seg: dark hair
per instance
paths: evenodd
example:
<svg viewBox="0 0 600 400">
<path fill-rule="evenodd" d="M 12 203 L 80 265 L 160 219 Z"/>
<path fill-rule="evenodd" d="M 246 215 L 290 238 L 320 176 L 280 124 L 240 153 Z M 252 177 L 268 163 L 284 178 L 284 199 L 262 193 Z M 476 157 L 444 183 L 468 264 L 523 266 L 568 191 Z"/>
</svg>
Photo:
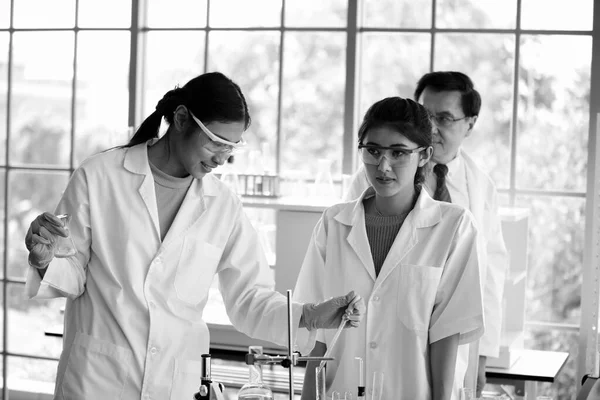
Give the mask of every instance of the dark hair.
<svg viewBox="0 0 600 400">
<path fill-rule="evenodd" d="M 466 75 L 460 72 L 452 71 L 439 71 L 425 74 L 420 79 L 417 84 L 414 94 L 414 98 L 417 102 L 425 88 L 430 88 L 436 92 L 445 91 L 459 91 L 461 94 L 461 101 L 464 114 L 468 117 L 474 116 L 478 116 L 481 108 L 481 97 L 478 91 L 474 87 L 472 80 Z"/>
<path fill-rule="evenodd" d="M 169 124 L 173 123 L 174 112 L 179 105 L 183 105 L 206 125 L 212 122 L 231 122 L 244 121 L 246 130 L 250 125 L 251 119 L 245 98 L 239 86 L 223 74 L 218 72 L 213 72 L 200 75 L 187 82 L 183 87 L 178 87 L 167 92 L 157 104 L 154 112 L 143 121 L 134 135 L 125 147 L 130 147 L 145 142 L 150 139 L 158 137 L 161 120 L 163 116 Z"/>
<path fill-rule="evenodd" d="M 364 138 L 369 130 L 381 127 L 387 127 L 400 133 L 420 147 L 429 147 L 433 146 L 432 134 L 433 128 L 429 112 L 423 106 L 412 100 L 398 97 L 388 97 L 375 103 L 368 109 L 358 130 L 358 143 L 362 144 Z M 419 167 L 415 176 L 415 185 L 418 191 L 425 179 L 424 167 Z"/>
</svg>

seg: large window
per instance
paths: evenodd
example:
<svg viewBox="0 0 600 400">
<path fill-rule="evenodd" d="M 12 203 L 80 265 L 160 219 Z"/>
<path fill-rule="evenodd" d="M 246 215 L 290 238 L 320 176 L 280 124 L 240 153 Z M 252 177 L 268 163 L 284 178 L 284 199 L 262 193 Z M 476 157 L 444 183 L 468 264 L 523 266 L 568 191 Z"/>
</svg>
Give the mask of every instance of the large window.
<svg viewBox="0 0 600 400">
<path fill-rule="evenodd" d="M 483 98 L 483 106 L 475 131 L 467 143 L 467 150 L 497 182 L 503 205 L 530 209 L 529 267 L 527 297 L 527 345 L 532 348 L 570 351 L 571 358 L 555 396 L 574 396 L 578 374 L 578 329 L 583 316 L 581 294 L 584 257 L 588 155 L 590 100 L 594 96 L 591 73 L 594 15 L 593 0 L 550 1 L 536 0 L 328 0 L 58 0 L 0 0 L 0 202 L 2 261 L 0 352 L 3 381 L 16 388 L 31 379 L 43 386 L 52 384 L 61 340 L 43 336 L 46 329 L 61 322 L 61 300 L 48 302 L 28 301 L 24 295 L 25 247 L 22 241 L 30 221 L 40 212 L 53 209 L 73 169 L 89 154 L 127 141 L 130 126 L 136 126 L 152 111 L 165 92 L 203 72 L 218 70 L 232 77 L 240 85 L 249 102 L 253 123 L 246 137 L 249 150 L 236 157 L 234 167 L 246 170 L 261 169 L 294 179 L 313 179 L 320 159 L 331 159 L 334 179 L 353 171 L 356 125 L 370 104 L 383 97 L 395 95 L 411 97 L 418 78 L 428 71 L 447 69 L 463 71 L 472 77 Z"/>
</svg>

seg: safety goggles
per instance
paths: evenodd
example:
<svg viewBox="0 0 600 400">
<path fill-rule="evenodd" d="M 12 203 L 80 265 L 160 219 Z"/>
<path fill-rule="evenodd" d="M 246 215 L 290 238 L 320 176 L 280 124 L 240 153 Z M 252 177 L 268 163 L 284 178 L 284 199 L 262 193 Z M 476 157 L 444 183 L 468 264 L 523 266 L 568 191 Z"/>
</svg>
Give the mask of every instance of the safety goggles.
<svg viewBox="0 0 600 400">
<path fill-rule="evenodd" d="M 384 158 L 386 158 L 391 166 L 404 166 L 410 163 L 411 158 L 413 154 L 423 151 L 427 147 L 421 147 L 413 149 L 407 149 L 395 147 L 386 147 L 374 145 L 367 145 L 361 144 L 357 147 L 359 148 L 362 160 L 366 164 L 375 165 L 379 165 Z"/>
<path fill-rule="evenodd" d="M 192 112 L 188 110 L 190 114 L 194 120 L 199 126 L 203 132 L 207 135 L 210 140 L 204 147 L 211 152 L 217 154 L 231 154 L 235 152 L 245 145 L 246 143 L 242 137 L 239 142 L 232 142 L 222 138 L 218 136 L 209 130 Z"/>
</svg>

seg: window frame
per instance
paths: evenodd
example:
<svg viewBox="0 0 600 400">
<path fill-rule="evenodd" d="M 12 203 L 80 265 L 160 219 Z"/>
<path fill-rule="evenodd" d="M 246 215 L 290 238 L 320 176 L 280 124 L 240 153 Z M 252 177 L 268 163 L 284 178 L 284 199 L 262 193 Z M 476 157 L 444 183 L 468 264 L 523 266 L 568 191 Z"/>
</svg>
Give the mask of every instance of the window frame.
<svg viewBox="0 0 600 400">
<path fill-rule="evenodd" d="M 524 195 L 586 198 L 586 220 L 581 313 L 580 326 L 527 320 L 526 326 L 560 330 L 579 331 L 579 342 L 578 377 L 588 374 L 600 376 L 599 346 L 597 329 L 599 321 L 600 261 L 600 141 L 596 138 L 600 131 L 600 7 L 594 7 L 593 30 L 573 31 L 535 30 L 521 29 L 521 0 L 517 0 L 515 29 L 444 29 L 436 27 L 436 0 L 432 0 L 431 29 L 372 28 L 360 26 L 362 0 L 348 0 L 347 24 L 345 28 L 312 27 L 308 28 L 286 27 L 284 22 L 286 0 L 282 0 L 281 25 L 273 28 L 213 28 L 209 24 L 211 0 L 207 0 L 206 27 L 185 30 L 205 30 L 205 45 L 204 72 L 208 69 L 210 32 L 227 30 L 246 31 L 275 30 L 280 32 L 279 77 L 279 92 L 277 100 L 277 131 L 276 171 L 280 172 L 282 140 L 281 125 L 284 38 L 285 32 L 300 31 L 326 31 L 345 32 L 347 38 L 346 61 L 346 82 L 344 100 L 344 116 L 342 173 L 351 174 L 357 166 L 357 156 L 355 135 L 360 117 L 357 112 L 360 102 L 360 46 L 362 33 L 371 32 L 423 33 L 431 36 L 430 71 L 435 70 L 435 55 L 436 35 L 442 33 L 498 33 L 515 35 L 515 49 L 510 160 L 509 188 L 500 188 L 499 192 L 509 195 L 509 205 L 514 205 L 517 196 Z M 553 191 L 518 189 L 516 185 L 516 154 L 518 146 L 517 128 L 519 85 L 520 39 L 522 35 L 583 35 L 592 37 L 592 52 L 587 187 L 585 192 Z M 0 32 L 9 32 L 8 46 L 7 99 L 5 165 L 0 165 L 0 170 L 6 174 L 4 185 L 5 205 L 3 278 L 3 326 L 2 373 L 3 383 L 8 381 L 8 357 L 23 357 L 44 360 L 58 360 L 54 358 L 8 352 L 8 284 L 25 285 L 25 279 L 8 278 L 8 225 L 6 220 L 9 213 L 8 196 L 10 171 L 62 171 L 72 173 L 75 168 L 74 152 L 72 147 L 69 168 L 59 168 L 13 165 L 10 159 L 11 133 L 11 97 L 13 50 L 13 33 L 24 31 L 62 31 L 75 32 L 72 94 L 77 90 L 77 43 L 79 31 L 128 31 L 130 35 L 129 96 L 129 126 L 137 126 L 144 119 L 142 99 L 144 76 L 143 63 L 145 46 L 144 37 L 149 30 L 173 30 L 164 28 L 149 28 L 145 26 L 147 0 L 132 0 L 131 26 L 127 28 L 79 28 L 77 24 L 79 0 L 75 0 L 75 26 L 69 29 L 47 28 L 42 29 L 14 28 L 14 3 L 19 0 L 10 0 L 9 28 L 0 28 Z M 75 143 L 75 117 L 76 98 L 73 94 L 71 104 L 71 142 Z M 8 398 L 8 386 L 3 386 L 3 397 Z"/>
</svg>

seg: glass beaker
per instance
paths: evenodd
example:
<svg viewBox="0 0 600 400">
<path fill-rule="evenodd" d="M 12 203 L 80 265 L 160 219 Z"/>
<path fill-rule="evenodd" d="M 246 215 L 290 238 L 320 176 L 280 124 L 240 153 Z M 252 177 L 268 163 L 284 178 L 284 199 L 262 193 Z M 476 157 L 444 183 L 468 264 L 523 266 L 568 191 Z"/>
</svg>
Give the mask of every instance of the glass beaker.
<svg viewBox="0 0 600 400">
<path fill-rule="evenodd" d="M 249 365 L 249 382 L 243 385 L 238 394 L 238 400 L 273 400 L 273 394 L 270 388 L 263 383 L 262 378 L 262 366 L 259 364 Z M 263 350 L 262 346 L 249 346 L 249 353 L 256 354 L 262 354 Z"/>
<path fill-rule="evenodd" d="M 77 253 L 74 243 L 70 235 L 69 224 L 71 218 L 69 214 L 64 214 L 60 215 L 55 216 L 61 220 L 63 227 L 67 232 L 68 237 L 56 236 L 56 241 L 54 244 L 54 256 L 58 258 L 63 258 L 72 256 Z"/>
<path fill-rule="evenodd" d="M 335 192 L 335 188 L 333 182 L 331 171 L 332 160 L 328 159 L 319 159 L 317 172 L 313 186 L 314 196 L 320 197 L 333 198 L 337 197 Z"/>
</svg>

